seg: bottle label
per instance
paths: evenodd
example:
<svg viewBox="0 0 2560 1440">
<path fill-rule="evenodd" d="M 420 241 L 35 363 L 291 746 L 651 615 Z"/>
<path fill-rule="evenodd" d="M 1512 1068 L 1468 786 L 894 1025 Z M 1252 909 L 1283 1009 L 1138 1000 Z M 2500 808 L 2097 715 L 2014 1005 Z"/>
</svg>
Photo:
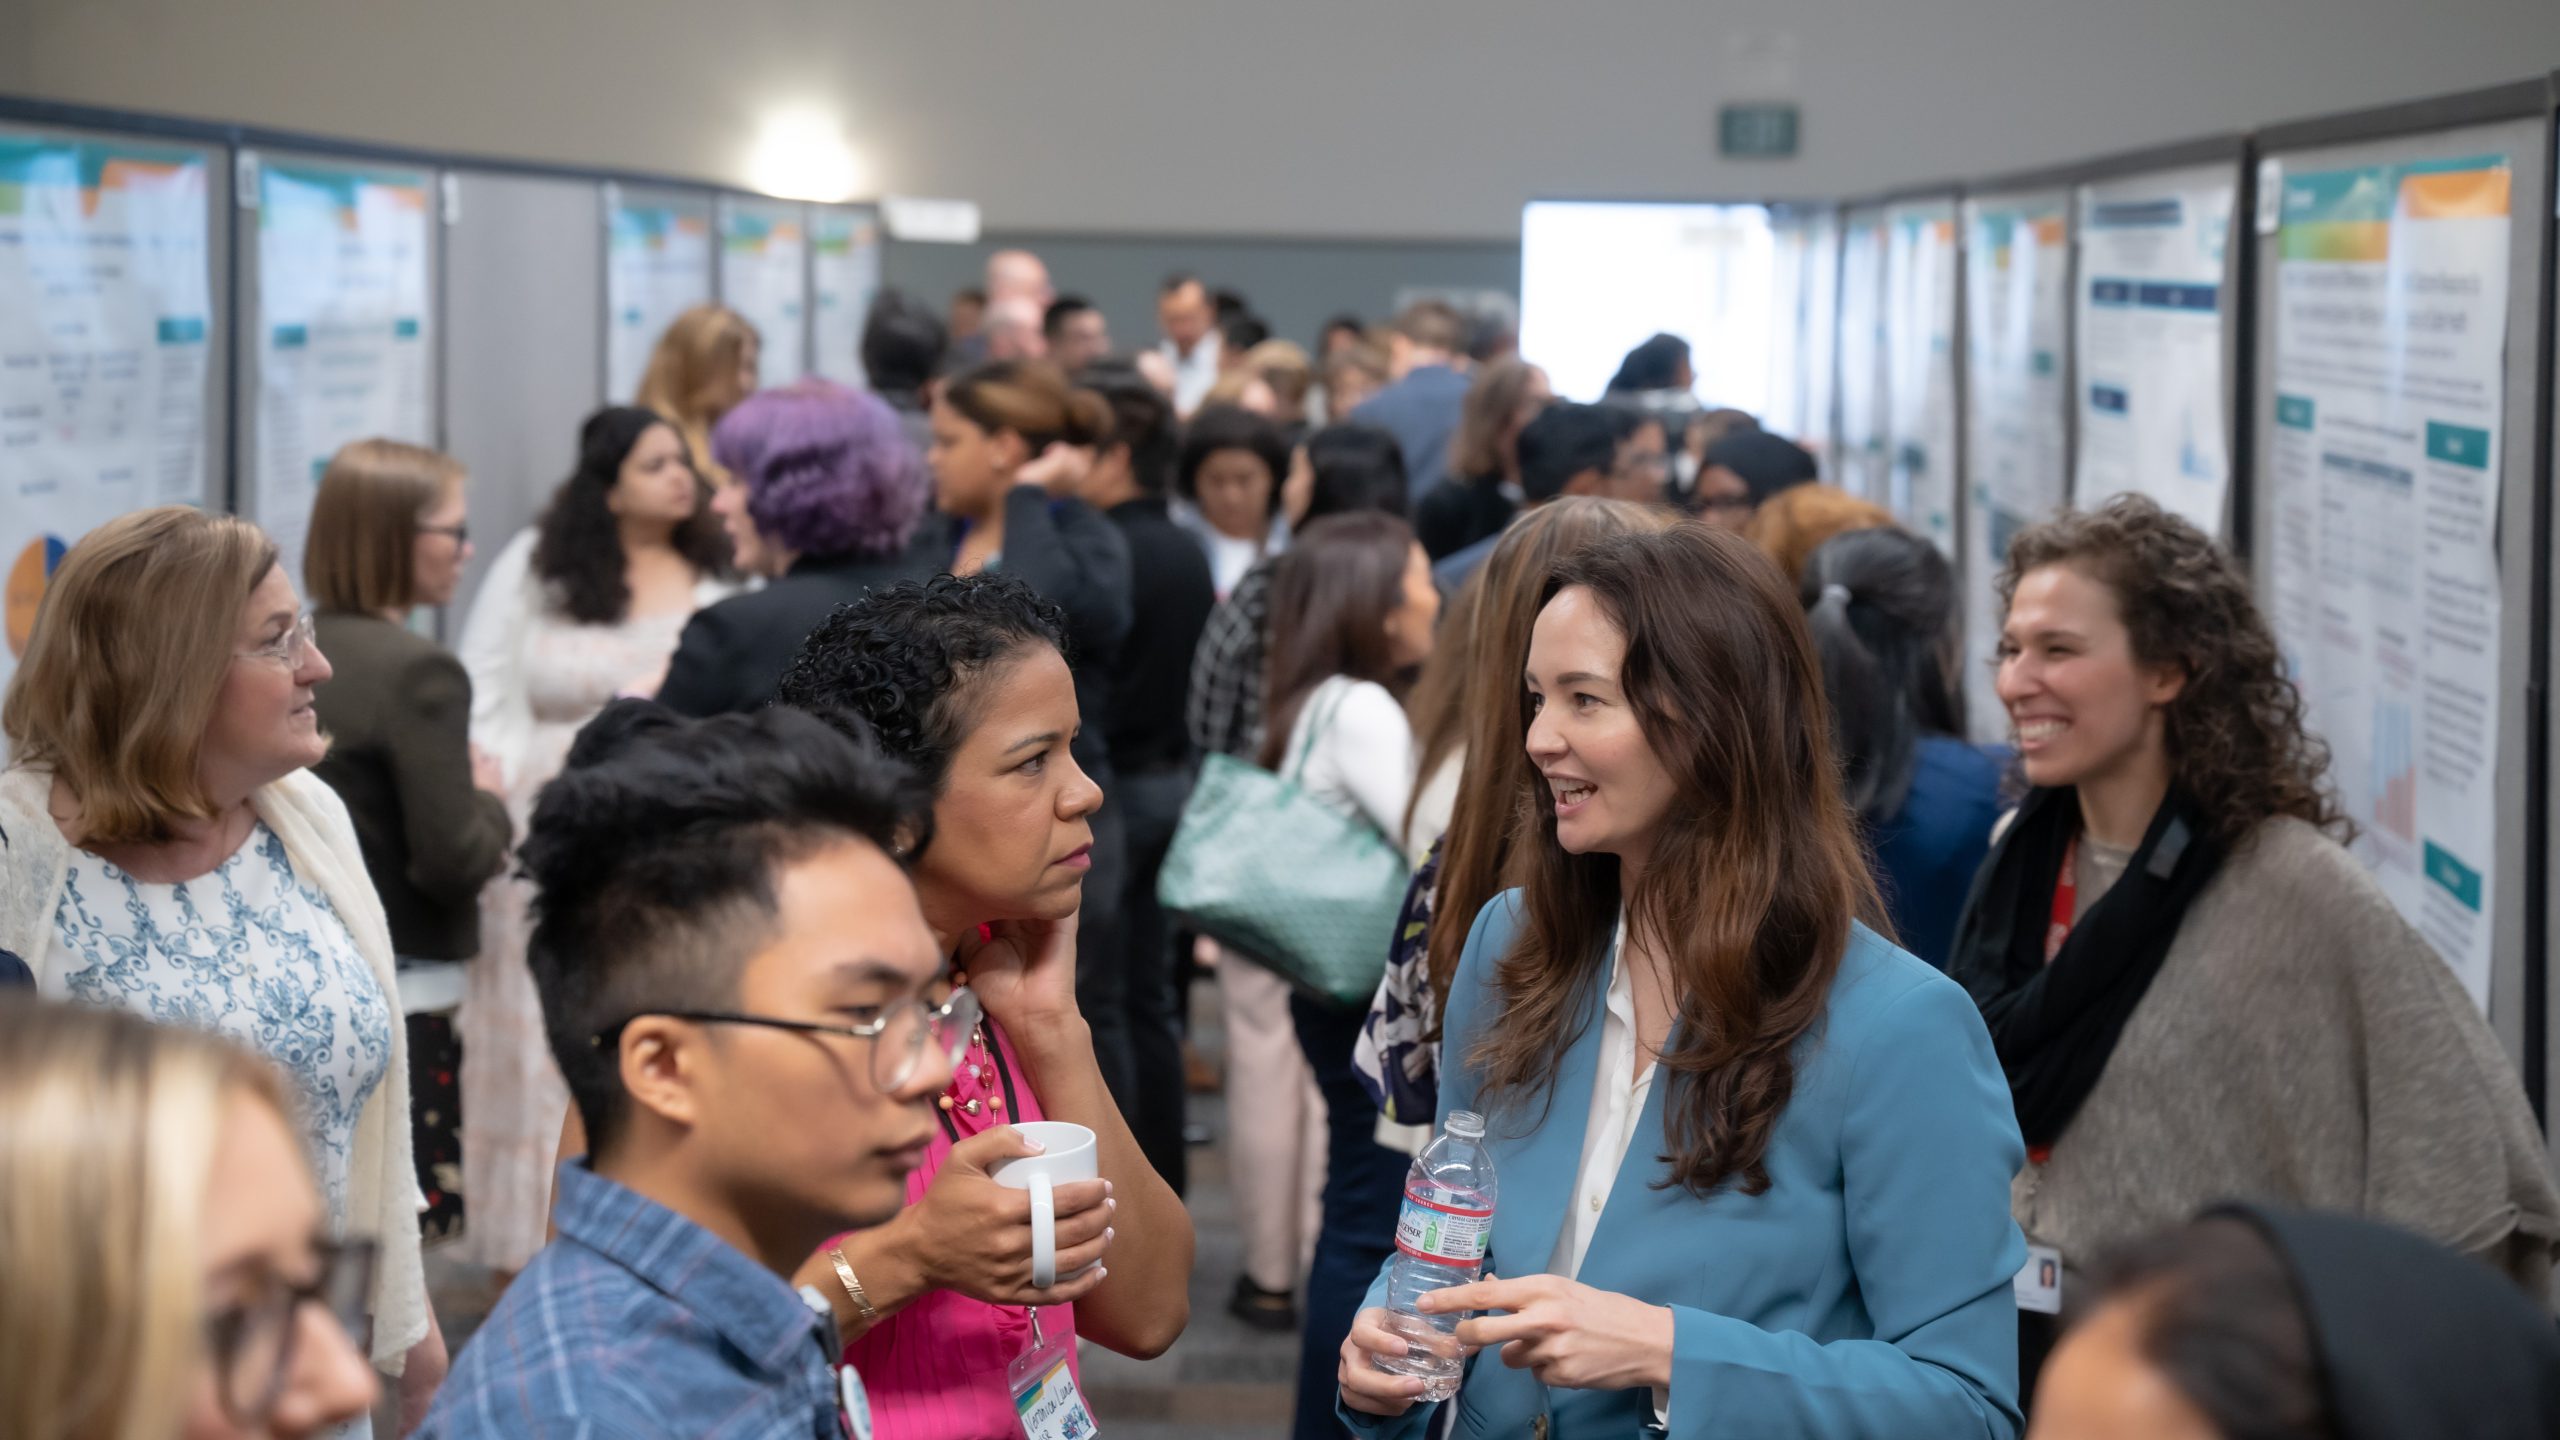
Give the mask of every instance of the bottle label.
<svg viewBox="0 0 2560 1440">
<path fill-rule="evenodd" d="M 1430 1263 L 1466 1268 L 1477 1266 L 1487 1253 L 1493 1210 L 1446 1204 L 1419 1188 L 1408 1188 L 1399 1217 L 1396 1240 L 1399 1251 Z"/>
</svg>

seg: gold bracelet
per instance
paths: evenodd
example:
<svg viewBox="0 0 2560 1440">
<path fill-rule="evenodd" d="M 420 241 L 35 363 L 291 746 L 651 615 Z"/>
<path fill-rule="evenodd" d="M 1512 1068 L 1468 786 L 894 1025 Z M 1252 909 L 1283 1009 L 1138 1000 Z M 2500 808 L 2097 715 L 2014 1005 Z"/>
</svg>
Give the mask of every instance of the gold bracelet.
<svg viewBox="0 0 2560 1440">
<path fill-rule="evenodd" d="M 839 1281 L 853 1303 L 860 1317 L 866 1325 L 877 1324 L 882 1317 L 868 1299 L 861 1284 L 839 1246 L 830 1250 L 830 1257 Z"/>
</svg>

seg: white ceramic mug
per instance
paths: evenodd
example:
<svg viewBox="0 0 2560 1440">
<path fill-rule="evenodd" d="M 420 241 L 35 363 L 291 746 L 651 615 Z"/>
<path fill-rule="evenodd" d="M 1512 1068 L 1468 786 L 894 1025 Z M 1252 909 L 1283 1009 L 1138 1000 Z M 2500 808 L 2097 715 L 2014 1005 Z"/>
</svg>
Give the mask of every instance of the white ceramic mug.
<svg viewBox="0 0 2560 1440">
<path fill-rule="evenodd" d="M 1056 1223 L 1054 1186 L 1099 1178 L 1097 1136 L 1091 1129 L 1071 1122 L 1037 1121 L 1016 1124 L 1013 1128 L 1027 1139 L 1045 1147 L 1041 1154 L 1006 1159 L 993 1165 L 989 1176 L 999 1185 L 1029 1192 L 1032 1204 L 1033 1256 L 1032 1285 L 1043 1290 L 1056 1284 Z"/>
</svg>

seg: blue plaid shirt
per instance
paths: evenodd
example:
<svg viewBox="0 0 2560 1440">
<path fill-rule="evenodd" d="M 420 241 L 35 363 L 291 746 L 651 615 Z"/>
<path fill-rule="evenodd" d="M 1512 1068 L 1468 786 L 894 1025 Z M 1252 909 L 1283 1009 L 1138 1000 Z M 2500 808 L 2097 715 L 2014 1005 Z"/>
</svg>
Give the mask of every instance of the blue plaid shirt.
<svg viewBox="0 0 2560 1440">
<path fill-rule="evenodd" d="M 832 1320 L 813 1312 L 788 1282 L 697 1224 L 575 1162 L 560 1167 L 555 1217 L 559 1234 L 525 1269 L 457 1359 L 419 1436 L 421 1440 L 636 1440 L 642 1437 L 721 1437 L 725 1440 L 845 1440 L 833 1362 L 839 1352 Z"/>
</svg>

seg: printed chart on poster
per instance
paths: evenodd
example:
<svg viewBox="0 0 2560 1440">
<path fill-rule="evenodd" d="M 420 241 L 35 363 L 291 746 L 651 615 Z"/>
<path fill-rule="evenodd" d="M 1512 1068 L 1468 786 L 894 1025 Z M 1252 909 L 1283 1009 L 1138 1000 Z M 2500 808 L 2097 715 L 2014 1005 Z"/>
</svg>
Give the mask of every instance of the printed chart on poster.
<svg viewBox="0 0 2560 1440">
<path fill-rule="evenodd" d="M 2063 356 L 2069 307 L 2068 194 L 2052 193 L 1966 200 L 1967 389 L 1965 402 L 1967 495 L 1964 542 L 1967 726 L 1976 741 L 2005 740 L 2009 727 L 1996 697 L 1992 667 L 2000 613 L 1993 585 L 2015 533 L 2067 504 L 2066 406 Z"/>
<path fill-rule="evenodd" d="M 1890 467 L 1886 325 L 1884 284 L 1887 253 L 1886 223 L 1881 211 L 1852 212 L 1844 221 L 1838 301 L 1838 452 L 1833 463 L 1834 484 L 1850 493 L 1882 503 L 1887 499 Z"/>
<path fill-rule="evenodd" d="M 1958 542 L 1955 528 L 1957 439 L 1956 372 L 1957 249 L 1955 203 L 1950 199 L 1896 205 L 1887 211 L 1884 345 L 1886 357 L 1886 452 L 1890 458 L 1885 503 L 1908 528 L 1928 538 L 1952 560 Z"/>
<path fill-rule="evenodd" d="M 2309 728 L 2332 746 L 2331 778 L 2360 835 L 2356 848 L 2398 906 L 2486 1008 L 2492 961 L 2502 598 L 2497 544 L 2509 278 L 2511 171 L 2504 155 L 2284 174 L 2271 375 L 2275 423 L 2268 437 L 2270 612 L 2306 699 Z"/>
<path fill-rule="evenodd" d="M 755 327 L 760 341 L 760 384 L 769 388 L 801 380 L 808 371 L 806 333 L 808 262 L 805 207 L 797 203 L 724 198 L 721 204 L 719 273 L 721 300 Z"/>
<path fill-rule="evenodd" d="M 2225 263 L 2237 186 L 2236 163 L 2081 187 L 2076 315 L 2079 435 L 2074 477 L 2074 501 L 2087 506 L 2124 492 L 2142 493 L 2218 535 L 2222 532 L 2230 469 L 2225 393 Z"/>
<path fill-rule="evenodd" d="M 860 339 L 872 301 L 881 284 L 882 246 L 878 214 L 869 208 L 819 207 L 811 211 L 813 371 L 822 377 L 849 385 L 864 386 L 867 382 L 860 356 Z"/>
<path fill-rule="evenodd" d="M 350 168 L 268 158 L 255 166 L 257 206 L 256 363 L 258 402 L 250 513 L 277 543 L 286 569 L 300 587 L 302 544 L 319 478 L 336 449 L 353 440 L 380 437 L 431 446 L 436 440 L 431 392 L 430 177 L 423 172 Z"/>
<path fill-rule="evenodd" d="M 683 201 L 624 192 L 618 184 L 605 186 L 607 237 L 607 397 L 619 404 L 636 398 L 657 340 L 682 311 L 711 299 L 713 280 L 711 225 L 708 201 Z"/>
<path fill-rule="evenodd" d="M 64 552 L 88 530 L 122 513 L 167 502 L 203 503 L 208 493 L 209 364 L 212 329 L 207 157 L 200 151 L 0 130 L 0 496 L 0 566 L 5 566 L 5 649 L 0 649 L 0 684 L 5 684 L 30 636 L 35 608 Z"/>
</svg>

